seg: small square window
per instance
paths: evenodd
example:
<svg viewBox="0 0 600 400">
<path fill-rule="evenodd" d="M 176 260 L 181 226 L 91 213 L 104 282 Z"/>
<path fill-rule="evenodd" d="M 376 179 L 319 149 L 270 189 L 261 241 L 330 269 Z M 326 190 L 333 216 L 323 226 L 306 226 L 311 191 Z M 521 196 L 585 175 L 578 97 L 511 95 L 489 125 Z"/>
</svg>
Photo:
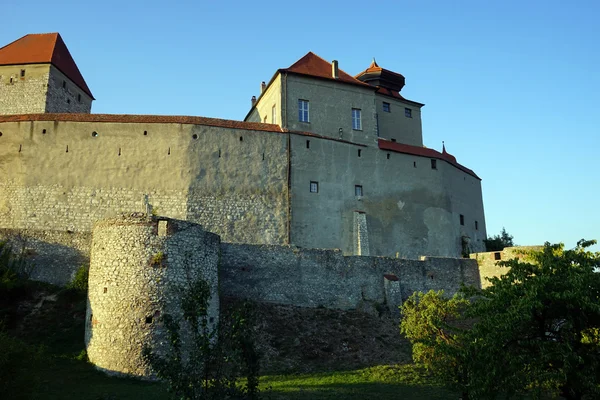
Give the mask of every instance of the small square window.
<svg viewBox="0 0 600 400">
<path fill-rule="evenodd" d="M 460 214 L 460 225 L 463 225 L 463 227 L 465 223 L 464 222 L 464 215 Z"/>
<path fill-rule="evenodd" d="M 313 193 L 318 193 L 318 182 L 314 181 L 311 181 L 310 184 L 310 192 Z"/>
<path fill-rule="evenodd" d="M 359 197 L 363 196 L 363 189 L 362 185 L 355 185 L 355 196 Z"/>
<path fill-rule="evenodd" d="M 302 122 L 309 122 L 309 101 L 300 99 L 299 98 L 298 103 L 299 121 Z"/>
<path fill-rule="evenodd" d="M 25 69 L 22 69 L 20 72 L 20 76 L 23 77 L 25 77 Z"/>
<path fill-rule="evenodd" d="M 390 103 L 384 102 L 383 103 L 383 111 L 386 112 L 390 112 Z"/>
<path fill-rule="evenodd" d="M 437 169 L 437 160 L 433 159 L 429 160 L 431 161 L 431 169 L 435 169 L 433 170 Z"/>
<path fill-rule="evenodd" d="M 405 108 L 405 116 L 409 118 L 412 118 L 412 109 L 408 108 Z"/>
<path fill-rule="evenodd" d="M 475 229 L 478 230 L 478 221 L 475 221 Z"/>
<path fill-rule="evenodd" d="M 499 252 L 495 252 L 494 255 L 494 259 L 497 260 L 501 260 L 501 253 Z"/>
<path fill-rule="evenodd" d="M 352 108 L 352 129 L 355 130 L 362 130 L 361 111 L 361 109 Z"/>
</svg>

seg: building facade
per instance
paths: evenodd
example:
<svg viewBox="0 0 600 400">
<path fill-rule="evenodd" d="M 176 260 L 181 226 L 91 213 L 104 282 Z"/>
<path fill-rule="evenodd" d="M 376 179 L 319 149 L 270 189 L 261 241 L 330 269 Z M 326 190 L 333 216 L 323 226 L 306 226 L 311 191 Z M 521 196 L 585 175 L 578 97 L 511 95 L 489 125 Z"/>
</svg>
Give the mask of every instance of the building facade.
<svg viewBox="0 0 600 400">
<path fill-rule="evenodd" d="M 340 248 L 345 255 L 386 256 L 417 259 L 421 256 L 459 257 L 465 253 L 483 251 L 486 234 L 480 178 L 444 150 L 440 152 L 422 146 L 421 103 L 406 99 L 399 93 L 404 85 L 404 76 L 379 67 L 375 62 L 355 77 L 310 52 L 290 67 L 278 70 L 268 83 L 264 83 L 244 121 L 191 117 L 90 114 L 93 97 L 59 34 L 28 35 L 0 49 L 0 238 L 18 235 L 47 249 L 36 253 L 37 258 L 54 250 L 85 249 L 94 221 L 149 206 L 158 214 L 201 224 L 206 230 L 219 234 L 224 242 L 297 246 L 308 248 Z"/>
</svg>

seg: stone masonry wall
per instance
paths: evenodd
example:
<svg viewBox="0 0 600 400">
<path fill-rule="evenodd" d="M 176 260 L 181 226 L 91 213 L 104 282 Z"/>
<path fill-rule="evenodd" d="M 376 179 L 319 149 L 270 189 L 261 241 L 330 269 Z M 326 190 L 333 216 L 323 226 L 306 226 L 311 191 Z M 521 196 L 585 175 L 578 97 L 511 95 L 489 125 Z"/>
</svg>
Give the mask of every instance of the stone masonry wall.
<svg viewBox="0 0 600 400">
<path fill-rule="evenodd" d="M 499 277 L 507 273 L 509 269 L 498 265 L 498 261 L 505 261 L 515 258 L 522 259 L 526 258 L 525 252 L 533 250 L 539 250 L 542 246 L 517 246 L 504 248 L 502 251 L 476 253 L 470 254 L 470 258 L 476 260 L 479 266 L 481 278 L 481 285 L 483 289 L 492 286 L 487 278 L 495 277 Z"/>
<path fill-rule="evenodd" d="M 89 261 L 92 232 L 53 231 L 45 231 L 33 229 L 0 229 L 0 241 L 7 241 L 15 251 L 23 254 L 31 268 L 31 279 L 47 282 L 57 285 L 64 285 L 71 281 L 79 267 L 89 265 Z"/>
<path fill-rule="evenodd" d="M 46 107 L 46 112 L 51 113 L 91 113 L 92 98 L 55 67 L 51 65 L 50 70 L 48 85 Z"/>
<path fill-rule="evenodd" d="M 160 218 L 149 218 L 143 214 L 133 214 L 123 217 L 101 221 L 94 228 L 91 255 L 85 341 L 89 360 L 106 373 L 129 374 L 144 377 L 151 377 L 151 371 L 142 356 L 143 345 L 152 346 L 159 354 L 168 351 L 166 334 L 159 317 L 167 312 L 184 327 L 181 332 L 182 348 L 184 352 L 190 347 L 190 330 L 182 321 L 181 300 L 182 294 L 189 284 L 201 278 L 209 283 L 211 294 L 208 314 L 210 329 L 214 329 L 218 320 L 219 308 L 218 280 L 219 236 L 204 231 L 199 225 L 182 221 Z"/>
<path fill-rule="evenodd" d="M 22 65 L 0 66 L 0 115 L 13 114 L 42 113 L 46 112 L 46 94 L 50 71 L 49 63 L 40 65 Z M 21 77 L 21 70 L 25 70 L 25 76 Z"/>
<path fill-rule="evenodd" d="M 455 293 L 462 283 L 478 286 L 481 284 L 476 260 L 447 258 L 426 258 L 422 261 L 381 257 L 345 256 L 338 250 L 301 249 L 289 246 L 255 246 L 240 244 L 222 243 L 221 270 L 221 293 L 225 296 L 245 298 L 256 301 L 310 307 L 321 307 L 337 309 L 355 309 L 386 304 L 391 310 L 400 303 L 397 295 L 385 291 L 387 287 L 398 290 L 385 283 L 386 279 L 398 279 L 402 299 L 406 299 L 415 291 L 444 290 L 449 294 Z M 393 297 L 396 304 L 388 304 Z"/>
</svg>

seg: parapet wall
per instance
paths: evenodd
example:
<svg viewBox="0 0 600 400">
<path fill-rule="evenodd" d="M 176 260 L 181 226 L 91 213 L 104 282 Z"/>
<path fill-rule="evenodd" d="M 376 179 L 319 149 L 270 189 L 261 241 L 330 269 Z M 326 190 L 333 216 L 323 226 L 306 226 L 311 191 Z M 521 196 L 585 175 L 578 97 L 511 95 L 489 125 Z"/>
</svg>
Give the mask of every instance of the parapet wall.
<svg viewBox="0 0 600 400">
<path fill-rule="evenodd" d="M 124 217 L 101 221 L 94 226 L 91 253 L 85 340 L 89 360 L 105 372 L 149 376 L 151 372 L 142 355 L 143 345 L 149 345 L 159 353 L 169 350 L 164 345 L 168 342 L 164 326 L 159 321 L 160 316 L 167 313 L 183 326 L 180 336 L 183 352 L 189 347 L 191 338 L 189 328 L 183 321 L 181 301 L 184 292 L 199 278 L 209 283 L 211 295 L 208 312 L 210 330 L 217 324 L 219 313 L 218 275 L 219 246 L 220 240 L 217 235 L 206 232 L 197 224 L 164 218 L 158 219 L 141 214 L 132 214 Z"/>
</svg>

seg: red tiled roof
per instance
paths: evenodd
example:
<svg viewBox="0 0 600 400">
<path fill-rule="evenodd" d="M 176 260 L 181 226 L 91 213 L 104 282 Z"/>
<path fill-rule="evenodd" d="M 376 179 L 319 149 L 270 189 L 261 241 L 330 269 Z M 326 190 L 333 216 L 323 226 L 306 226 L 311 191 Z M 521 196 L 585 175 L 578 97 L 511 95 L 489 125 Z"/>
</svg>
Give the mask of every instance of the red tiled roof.
<svg viewBox="0 0 600 400">
<path fill-rule="evenodd" d="M 333 78 L 332 73 L 332 64 L 322 58 L 311 52 L 308 53 L 288 68 L 286 69 L 280 69 L 279 72 L 285 72 L 298 74 L 347 83 L 369 88 L 373 87 L 357 79 L 340 69 L 338 69 L 338 79 Z"/>
<path fill-rule="evenodd" d="M 389 88 L 378 87 L 376 93 L 392 97 L 400 100 L 403 101 L 415 104 L 422 107 L 425 104 L 417 102 L 404 98 L 399 92 L 393 90 L 387 89 Z"/>
<path fill-rule="evenodd" d="M 53 65 L 57 68 L 93 99 L 94 98 L 63 40 L 59 33 L 49 33 L 45 34 L 29 34 L 1 48 L 0 49 L 0 65 L 38 64 L 43 63 L 49 63 Z"/>
<path fill-rule="evenodd" d="M 278 125 L 253 122 L 246 122 L 203 117 L 185 116 L 138 115 L 102 114 L 66 113 L 58 114 L 46 113 L 44 114 L 4 115 L 0 115 L 0 123 L 5 122 L 51 121 L 80 122 L 101 122 L 124 123 L 164 123 L 187 124 L 211 126 L 235 129 L 241 129 L 282 133 L 281 129 Z"/>
<path fill-rule="evenodd" d="M 465 167 L 458 163 L 457 162 L 455 157 L 445 151 L 441 153 L 435 150 L 423 147 L 409 145 L 390 141 L 383 139 L 378 139 L 378 145 L 380 149 L 419 156 L 443 160 L 447 162 L 466 173 L 480 180 L 482 180 L 472 170 Z"/>
</svg>

